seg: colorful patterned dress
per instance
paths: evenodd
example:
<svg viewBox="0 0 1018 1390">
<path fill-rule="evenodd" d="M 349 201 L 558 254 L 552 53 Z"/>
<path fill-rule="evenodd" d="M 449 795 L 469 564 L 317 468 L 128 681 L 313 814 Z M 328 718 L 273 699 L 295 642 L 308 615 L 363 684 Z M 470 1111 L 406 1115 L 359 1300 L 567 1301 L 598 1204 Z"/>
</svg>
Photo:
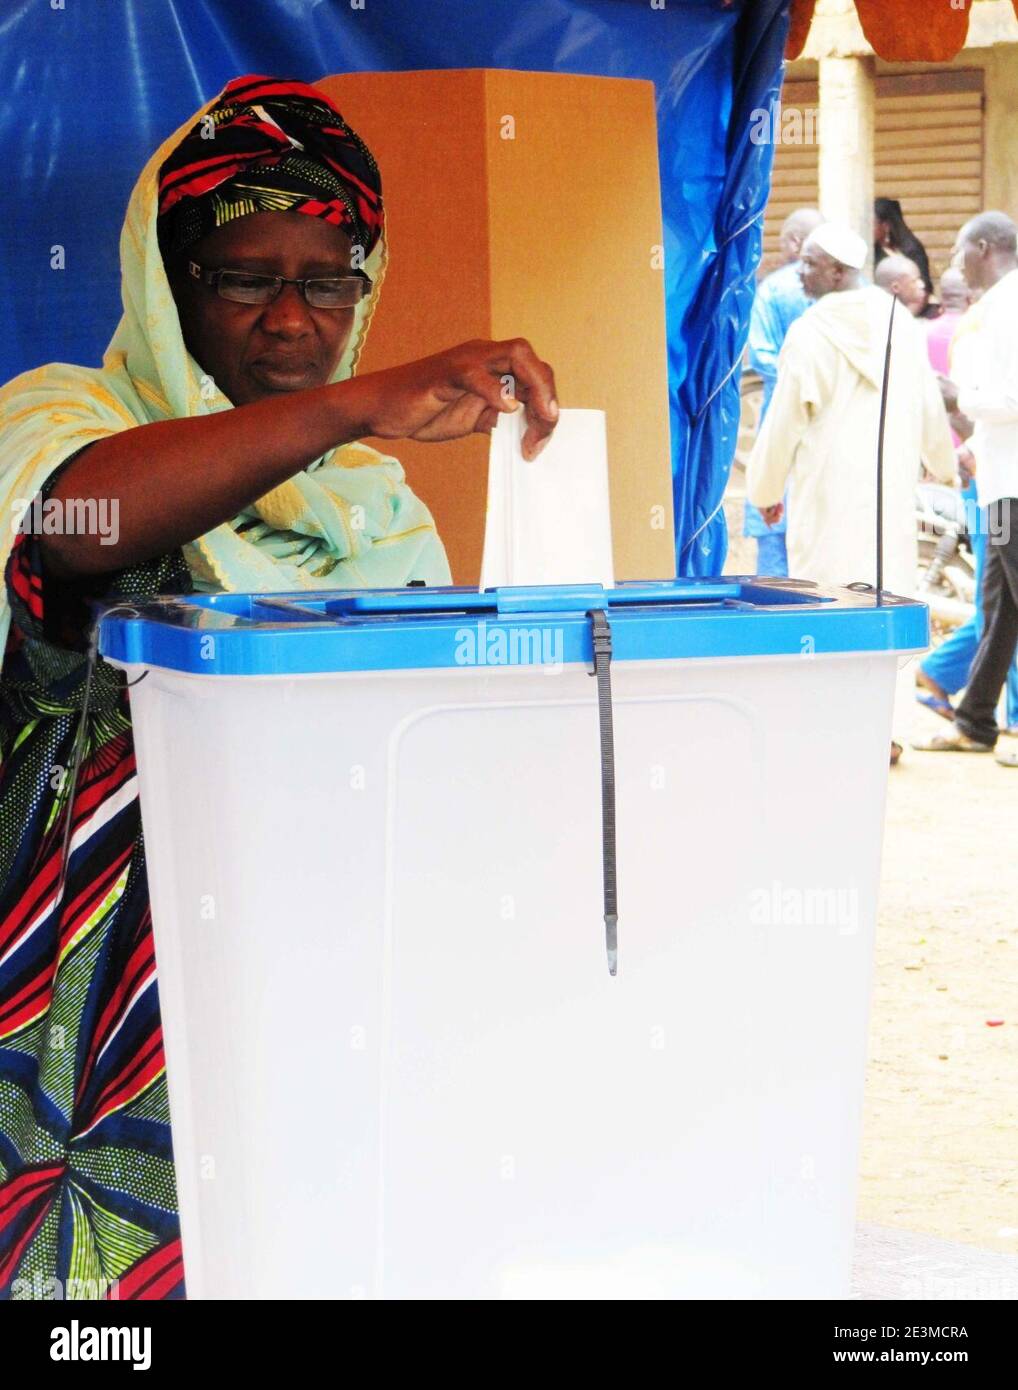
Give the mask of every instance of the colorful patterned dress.
<svg viewBox="0 0 1018 1390">
<path fill-rule="evenodd" d="M 42 575 L 39 542 L 23 534 L 15 545 L 5 576 L 13 618 L 0 678 L 0 1298 L 182 1298 L 184 1294 L 167 1094 L 144 850 L 127 694 L 121 675 L 99 660 L 93 676 L 63 891 L 59 891 L 69 787 L 88 661 L 89 597 L 130 600 L 191 589 L 190 575 L 179 552 L 85 583 L 64 583 Z M 41 490 L 47 496 L 63 468 Z"/>
<path fill-rule="evenodd" d="M 379 173 L 373 157 L 322 91 L 296 80 L 250 75 L 235 79 L 155 150 L 131 192 L 120 245 L 124 312 L 99 368 L 48 362 L 0 387 L 0 565 L 13 619 L 0 673 L 0 1298 L 183 1297 L 176 1196 L 146 874 L 128 702 L 121 675 L 100 661 L 95 668 L 73 804 L 71 852 L 61 891 L 61 862 L 72 768 L 87 668 L 88 597 L 131 600 L 207 587 L 238 592 L 400 587 L 413 580 L 451 584 L 448 562 L 432 516 L 408 485 L 400 463 L 357 440 L 333 449 L 179 551 L 86 584 L 44 581 L 37 542 L 10 525 L 24 500 L 48 497 L 56 478 L 83 446 L 158 421 L 208 417 L 233 405 L 188 351 L 159 244 L 183 251 L 213 227 L 253 212 L 302 212 L 346 229 L 367 254 L 360 268 L 375 287 L 355 305 L 350 333 L 331 381 L 344 381 L 355 371 L 387 264 Z M 207 141 L 209 121 L 215 128 L 214 158 Z"/>
</svg>

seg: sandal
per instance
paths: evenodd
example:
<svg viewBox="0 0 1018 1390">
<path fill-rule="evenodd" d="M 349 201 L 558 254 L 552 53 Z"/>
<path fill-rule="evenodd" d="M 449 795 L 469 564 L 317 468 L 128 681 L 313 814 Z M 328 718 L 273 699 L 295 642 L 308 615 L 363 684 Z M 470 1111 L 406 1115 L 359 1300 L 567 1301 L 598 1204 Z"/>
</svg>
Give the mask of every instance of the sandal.
<svg viewBox="0 0 1018 1390">
<path fill-rule="evenodd" d="M 892 741 L 890 747 L 890 757 L 889 762 L 892 767 L 899 763 L 903 750 L 903 746 L 896 741 Z"/>
<path fill-rule="evenodd" d="M 974 740 L 959 731 L 950 735 L 936 735 L 926 739 L 912 741 L 912 747 L 919 751 L 931 751 L 983 753 L 990 753 L 994 751 L 994 746 Z"/>
<path fill-rule="evenodd" d="M 949 700 L 941 698 L 931 693 L 917 694 L 916 699 L 920 703 L 942 718 L 953 722 L 955 715 L 954 709 Z"/>
</svg>

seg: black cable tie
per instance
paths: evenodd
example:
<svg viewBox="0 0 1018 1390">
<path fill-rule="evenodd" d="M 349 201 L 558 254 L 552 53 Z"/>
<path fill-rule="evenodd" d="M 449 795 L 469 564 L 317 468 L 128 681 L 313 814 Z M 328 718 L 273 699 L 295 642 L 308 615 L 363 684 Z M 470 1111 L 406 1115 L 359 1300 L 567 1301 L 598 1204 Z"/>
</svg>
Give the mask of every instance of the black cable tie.
<svg viewBox="0 0 1018 1390">
<path fill-rule="evenodd" d="M 605 937 L 609 974 L 614 977 L 617 973 L 618 955 L 617 926 L 618 920 L 614 740 L 610 666 L 612 655 L 612 640 L 611 631 L 605 611 L 588 609 L 587 615 L 591 620 L 594 670 L 588 673 L 596 677 L 600 739 L 602 806 L 602 858 Z"/>
</svg>

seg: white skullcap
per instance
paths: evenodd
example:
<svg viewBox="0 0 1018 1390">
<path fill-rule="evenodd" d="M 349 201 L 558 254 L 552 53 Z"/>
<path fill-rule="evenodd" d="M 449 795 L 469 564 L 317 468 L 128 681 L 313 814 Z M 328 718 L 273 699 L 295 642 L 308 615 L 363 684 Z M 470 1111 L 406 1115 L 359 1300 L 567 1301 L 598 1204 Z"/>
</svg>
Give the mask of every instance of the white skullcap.
<svg viewBox="0 0 1018 1390">
<path fill-rule="evenodd" d="M 842 265 L 858 270 L 864 266 L 868 251 L 867 244 L 862 237 L 843 224 L 827 222 L 817 227 L 807 239 Z"/>
</svg>

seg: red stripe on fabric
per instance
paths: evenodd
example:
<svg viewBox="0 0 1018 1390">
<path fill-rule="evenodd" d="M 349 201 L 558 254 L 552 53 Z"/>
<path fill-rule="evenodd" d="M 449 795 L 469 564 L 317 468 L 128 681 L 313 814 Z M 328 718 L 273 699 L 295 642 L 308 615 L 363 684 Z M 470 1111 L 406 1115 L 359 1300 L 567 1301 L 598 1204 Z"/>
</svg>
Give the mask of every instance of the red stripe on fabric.
<svg viewBox="0 0 1018 1390">
<path fill-rule="evenodd" d="M 324 151 L 320 151 L 324 161 L 347 183 L 356 188 L 364 198 L 369 208 L 376 209 L 379 199 L 378 191 L 365 184 L 346 166 Z"/>
<path fill-rule="evenodd" d="M 324 92 L 297 81 L 279 80 L 258 75 L 252 75 L 234 79 L 224 90 L 220 104 L 229 105 L 235 102 L 250 104 L 255 101 L 294 95 L 313 101 L 335 111 L 334 107 Z"/>
<path fill-rule="evenodd" d="M 4 1208 L 0 1225 L 0 1231 L 10 1226 L 18 1215 L 40 1197 L 41 1194 L 53 1186 L 52 1182 L 38 1183 L 34 1188 L 26 1190 Z"/>
<path fill-rule="evenodd" d="M 24 548 L 26 538 L 23 534 L 19 534 L 12 550 L 14 561 L 11 566 L 10 585 L 15 594 L 27 604 L 31 603 L 31 572 L 27 554 Z"/>
<path fill-rule="evenodd" d="M 160 185 L 160 194 L 174 190 L 178 185 L 202 174 L 211 174 L 217 170 L 222 171 L 233 165 L 242 166 L 247 157 L 247 153 L 234 150 L 227 153 L 210 155 L 174 169 L 165 176 Z M 252 157 L 256 157 L 256 151 L 251 151 Z"/>
<path fill-rule="evenodd" d="M 158 1283 L 161 1287 L 167 1279 L 172 1277 L 172 1286 L 179 1282 L 183 1275 L 182 1250 L 180 1239 L 178 1238 L 154 1250 L 143 1257 L 119 1279 L 117 1292 L 120 1299 L 139 1299 L 146 1296 L 146 1291 Z M 108 1291 L 107 1299 L 111 1298 Z"/>
<path fill-rule="evenodd" d="M 224 167 L 243 159 L 243 152 L 235 150 L 219 153 L 210 152 L 199 159 L 195 159 L 188 163 L 171 169 L 164 177 L 160 185 L 160 190 L 166 190 L 177 184 L 203 172 L 211 172 L 215 169 Z"/>
<path fill-rule="evenodd" d="M 264 143 L 244 149 L 235 149 L 226 154 L 204 157 L 168 171 L 161 180 L 159 188 L 160 214 L 165 212 L 184 196 L 195 196 L 218 186 L 236 174 L 254 165 L 275 165 L 292 145 L 280 130 L 260 120 L 237 120 L 220 129 L 239 127 L 264 137 Z"/>
<path fill-rule="evenodd" d="M 136 771 L 136 762 L 133 751 L 118 760 L 116 764 L 107 769 L 94 758 L 79 772 L 78 790 L 75 797 L 72 835 L 104 801 L 109 799 Z"/>
<path fill-rule="evenodd" d="M 270 154 L 262 154 L 256 158 L 239 163 L 223 171 L 192 179 L 167 193 L 162 200 L 159 211 L 162 216 L 185 196 L 197 198 L 226 182 L 237 173 L 242 171 L 255 162 L 260 167 L 270 166 L 278 163 L 282 156 Z"/>
<path fill-rule="evenodd" d="M 183 1280 L 184 1274 L 183 1259 L 178 1259 L 158 1280 L 154 1281 L 148 1287 L 134 1295 L 134 1301 L 152 1301 L 165 1299 Z"/>
<path fill-rule="evenodd" d="M 5 1284 L 16 1268 L 26 1248 L 38 1230 L 49 1208 L 52 1190 L 64 1172 L 64 1165 L 53 1165 L 44 1169 L 32 1169 L 20 1174 L 0 1189 L 0 1231 L 10 1227 L 23 1212 L 37 1202 L 39 1209 L 37 1214 L 30 1220 L 20 1239 L 11 1246 L 7 1255 L 0 1263 L 0 1285 Z"/>
<path fill-rule="evenodd" d="M 19 532 L 12 547 L 11 588 L 26 605 L 34 618 L 41 620 L 43 616 L 42 585 L 41 576 L 35 572 L 32 566 L 31 551 L 23 544 L 30 538 L 25 534 Z"/>
<path fill-rule="evenodd" d="M 43 1168 L 31 1168 L 10 1179 L 0 1187 L 0 1212 L 5 1211 L 17 1198 L 19 1203 L 24 1194 L 39 1190 L 54 1183 L 64 1171 L 64 1164 L 54 1164 Z M 8 1218 L 0 1223 L 0 1228 L 7 1223 Z"/>
<path fill-rule="evenodd" d="M 91 1079 L 96 1058 L 121 1022 L 125 1012 L 124 1007 L 135 995 L 143 982 L 153 975 L 155 968 L 154 950 L 152 940 L 150 936 L 139 944 L 131 956 L 114 993 L 99 1019 L 94 1030 L 92 1043 L 83 1065 L 76 1095 L 79 1102 Z"/>
<path fill-rule="evenodd" d="M 126 1104 L 158 1075 L 165 1065 L 162 1042 L 162 1030 L 160 1025 L 153 1033 L 145 1045 L 145 1050 L 127 1064 L 107 1086 L 97 1099 L 91 1116 L 81 1129 L 91 1129 L 114 1110 Z"/>
<path fill-rule="evenodd" d="M 66 904 L 61 908 L 58 941 L 58 955 L 110 889 L 131 856 L 134 848 L 133 844 L 126 847 L 120 855 L 102 870 L 98 876 L 87 884 L 70 904 Z"/>
<path fill-rule="evenodd" d="M 115 1031 L 122 1005 L 132 998 L 138 987 L 154 967 L 154 948 L 150 934 L 136 946 L 124 968 L 116 989 L 95 1026 L 93 1048 L 96 1052 L 100 1050 L 108 1034 Z"/>
<path fill-rule="evenodd" d="M 42 997 L 37 1001 L 29 1001 L 19 1012 L 5 1015 L 0 1019 L 0 1035 L 13 1035 L 32 1022 L 43 1015 L 50 1006 L 53 992 L 51 984 L 48 984 Z"/>
<path fill-rule="evenodd" d="M 16 941 L 47 906 L 51 905 L 59 875 L 60 851 L 56 850 L 35 874 L 21 898 L 17 900 L 0 926 L 0 958 L 7 953 L 8 946 Z"/>
<path fill-rule="evenodd" d="M 47 905 L 58 882 L 63 845 L 63 815 L 51 827 L 49 838 L 53 847 L 49 858 L 35 872 L 24 894 L 13 906 L 0 926 L 0 957 L 10 948 Z M 89 819 L 99 804 L 117 791 L 135 772 L 136 764 L 133 751 L 108 772 L 104 772 L 82 791 L 80 782 L 75 802 L 72 835 Z M 72 904 L 63 908 L 62 917 L 74 909 Z M 78 899 L 90 890 L 91 885 L 86 885 Z"/>
<path fill-rule="evenodd" d="M 38 1231 L 47 1213 L 47 1208 L 44 1204 L 37 1216 L 29 1224 L 21 1239 L 14 1244 L 6 1258 L 0 1260 L 0 1286 L 5 1285 L 12 1276 L 25 1250 Z"/>
<path fill-rule="evenodd" d="M 14 996 L 6 1002 L 0 1012 L 0 1033 L 6 1034 L 15 1032 L 35 1015 L 45 1011 L 52 995 L 53 970 L 52 963 L 48 964 Z"/>
<path fill-rule="evenodd" d="M 346 219 L 350 221 L 350 213 L 346 205 L 339 200 L 324 201 L 317 199 L 308 199 L 300 205 L 298 211 L 316 217 L 324 217 L 330 212 L 342 213 Z"/>
</svg>

